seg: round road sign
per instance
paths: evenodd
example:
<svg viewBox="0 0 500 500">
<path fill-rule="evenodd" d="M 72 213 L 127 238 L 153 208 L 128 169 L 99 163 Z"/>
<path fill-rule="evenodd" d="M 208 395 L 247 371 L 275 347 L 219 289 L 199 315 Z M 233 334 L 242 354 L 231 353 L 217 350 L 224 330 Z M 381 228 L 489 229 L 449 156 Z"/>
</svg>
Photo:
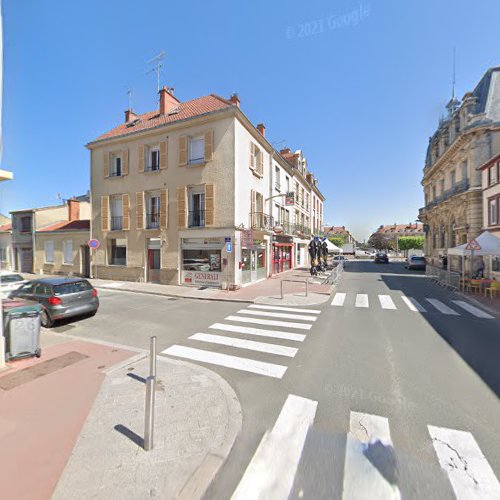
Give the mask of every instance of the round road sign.
<svg viewBox="0 0 500 500">
<path fill-rule="evenodd" d="M 100 244 L 100 241 L 96 239 L 91 239 L 90 241 L 89 239 L 88 245 L 90 249 L 95 249 L 99 248 Z"/>
</svg>

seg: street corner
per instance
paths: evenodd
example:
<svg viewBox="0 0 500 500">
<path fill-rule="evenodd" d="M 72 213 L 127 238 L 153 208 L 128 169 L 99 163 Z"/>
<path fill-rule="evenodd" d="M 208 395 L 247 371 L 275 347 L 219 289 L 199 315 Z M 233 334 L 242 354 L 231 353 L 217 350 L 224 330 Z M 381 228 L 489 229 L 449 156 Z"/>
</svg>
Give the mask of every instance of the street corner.
<svg viewBox="0 0 500 500">
<path fill-rule="evenodd" d="M 320 305 L 325 303 L 329 300 L 330 294 L 329 292 L 321 293 L 312 292 L 305 296 L 304 293 L 299 293 L 285 294 L 282 299 L 280 295 L 270 296 L 265 296 L 257 297 L 254 301 L 254 303 L 259 304 L 282 306 L 301 306 Z"/>
<path fill-rule="evenodd" d="M 140 355 L 109 370 L 52 498 L 61 499 L 70 497 L 115 498 L 144 498 L 148 496 L 163 498 L 200 498 L 229 454 L 242 426 L 242 414 L 240 404 L 234 391 L 224 379 L 210 370 L 187 362 L 158 357 L 155 395 L 153 448 L 148 451 L 144 450 L 146 381 L 149 371 L 149 358 Z"/>
</svg>

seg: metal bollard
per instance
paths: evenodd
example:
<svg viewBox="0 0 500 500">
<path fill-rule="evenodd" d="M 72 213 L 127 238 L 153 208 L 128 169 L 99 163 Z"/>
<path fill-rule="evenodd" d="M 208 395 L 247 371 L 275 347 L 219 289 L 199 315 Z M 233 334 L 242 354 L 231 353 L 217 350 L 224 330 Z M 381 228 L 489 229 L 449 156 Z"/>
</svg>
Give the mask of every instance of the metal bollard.
<svg viewBox="0 0 500 500">
<path fill-rule="evenodd" d="M 157 362 L 156 355 L 156 336 L 152 336 L 150 339 L 150 374 L 148 374 L 152 377 L 156 377 L 156 360 Z"/>
<path fill-rule="evenodd" d="M 153 449 L 154 423 L 155 395 L 156 378 L 149 376 L 146 381 L 146 397 L 145 420 L 144 445 L 144 449 L 147 451 Z"/>
</svg>

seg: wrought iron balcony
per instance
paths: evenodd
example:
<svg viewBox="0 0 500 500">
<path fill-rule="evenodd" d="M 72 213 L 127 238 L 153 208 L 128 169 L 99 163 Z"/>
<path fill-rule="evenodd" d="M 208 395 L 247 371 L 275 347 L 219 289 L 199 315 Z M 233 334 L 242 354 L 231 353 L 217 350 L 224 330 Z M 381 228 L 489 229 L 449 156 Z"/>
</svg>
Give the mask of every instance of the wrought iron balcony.
<svg viewBox="0 0 500 500">
<path fill-rule="evenodd" d="M 122 230 L 123 228 L 123 217 L 121 216 L 111 216 L 111 223 L 110 228 L 112 231 L 117 230 Z"/>
<path fill-rule="evenodd" d="M 188 218 L 188 227 L 205 227 L 205 210 L 192 210 L 194 211 L 189 211 Z"/>
<path fill-rule="evenodd" d="M 271 230 L 274 226 L 274 219 L 271 215 L 260 212 L 250 212 L 250 226 L 252 229 L 263 230 Z"/>
<path fill-rule="evenodd" d="M 146 225 L 147 229 L 155 229 L 159 228 L 160 217 L 158 213 L 154 213 L 150 214 L 147 214 Z"/>
</svg>

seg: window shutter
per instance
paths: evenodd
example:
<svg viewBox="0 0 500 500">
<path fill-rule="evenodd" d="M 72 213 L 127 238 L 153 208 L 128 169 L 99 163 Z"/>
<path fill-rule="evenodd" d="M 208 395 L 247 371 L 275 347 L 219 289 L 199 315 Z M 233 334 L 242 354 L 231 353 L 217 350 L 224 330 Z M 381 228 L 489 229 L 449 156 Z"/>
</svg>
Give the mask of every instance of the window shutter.
<svg viewBox="0 0 500 500">
<path fill-rule="evenodd" d="M 122 171 L 122 175 L 128 175 L 129 171 L 129 151 L 127 148 L 124 152 L 123 150 L 123 160 Z"/>
<path fill-rule="evenodd" d="M 101 230 L 104 231 L 108 231 L 109 229 L 109 196 L 102 196 L 101 199 Z"/>
<path fill-rule="evenodd" d="M 177 224 L 179 229 L 186 227 L 186 200 L 187 190 L 186 186 L 182 186 L 177 188 Z"/>
<path fill-rule="evenodd" d="M 130 199 L 128 194 L 123 194 L 122 197 L 122 212 L 123 210 L 122 217 L 123 215 L 122 224 L 122 229 L 125 230 L 129 230 L 130 228 L 130 218 L 129 214 L 130 204 Z"/>
<path fill-rule="evenodd" d="M 168 189 L 163 189 L 160 193 L 160 228 L 163 229 L 167 229 L 168 227 Z"/>
<path fill-rule="evenodd" d="M 263 151 L 260 151 L 259 160 L 258 172 L 262 177 L 263 175 L 263 168 L 264 156 Z"/>
<path fill-rule="evenodd" d="M 250 227 L 253 227 L 254 225 L 255 202 L 255 192 L 256 191 L 252 190 L 250 192 L 250 207 L 251 211 L 250 216 Z"/>
<path fill-rule="evenodd" d="M 213 130 L 210 130 L 205 132 L 204 137 L 204 157 L 205 161 L 211 161 L 213 158 Z"/>
<path fill-rule="evenodd" d="M 109 152 L 104 152 L 103 161 L 104 167 L 103 165 L 103 170 L 104 176 L 105 178 L 109 177 L 109 162 L 110 156 Z"/>
<path fill-rule="evenodd" d="M 215 208 L 215 188 L 213 184 L 205 184 L 205 220 L 206 226 L 214 226 L 215 222 L 215 216 L 214 218 Z"/>
<path fill-rule="evenodd" d="M 160 169 L 167 169 L 168 163 L 168 156 L 167 141 L 166 140 L 160 142 Z"/>
<path fill-rule="evenodd" d="M 180 137 L 179 138 L 179 166 L 183 166 L 187 164 L 187 138 L 186 136 L 182 136 Z"/>
<path fill-rule="evenodd" d="M 144 229 L 144 192 L 137 192 L 136 195 L 136 230 L 140 230 Z"/>
<path fill-rule="evenodd" d="M 252 170 L 254 167 L 253 167 L 254 149 L 254 143 L 252 142 L 250 142 L 250 153 L 249 166 Z"/>
<path fill-rule="evenodd" d="M 140 145 L 139 148 L 139 172 L 144 172 L 145 154 L 145 147 L 144 145 Z"/>
</svg>

